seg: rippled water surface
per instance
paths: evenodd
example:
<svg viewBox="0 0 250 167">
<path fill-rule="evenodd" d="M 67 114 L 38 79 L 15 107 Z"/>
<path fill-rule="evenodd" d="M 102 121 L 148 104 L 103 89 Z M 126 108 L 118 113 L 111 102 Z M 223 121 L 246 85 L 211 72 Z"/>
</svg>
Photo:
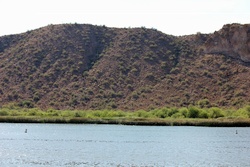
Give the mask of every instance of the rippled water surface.
<svg viewBox="0 0 250 167">
<path fill-rule="evenodd" d="M 14 167 L 18 166 L 23 167 L 35 166 L 39 167 L 43 166 L 54 167 L 65 166 L 69 167 L 74 166 L 94 166 L 98 167 L 113 166 L 187 166 L 193 167 L 210 166 L 233 166 L 250 166 L 250 128 L 219 128 L 197 127 L 175 127 L 167 126 L 163 127 L 151 126 L 134 126 L 112 125 L 83 125 L 61 124 L 2 124 L 0 126 L 0 167 Z M 27 133 L 24 132 L 27 128 Z"/>
</svg>

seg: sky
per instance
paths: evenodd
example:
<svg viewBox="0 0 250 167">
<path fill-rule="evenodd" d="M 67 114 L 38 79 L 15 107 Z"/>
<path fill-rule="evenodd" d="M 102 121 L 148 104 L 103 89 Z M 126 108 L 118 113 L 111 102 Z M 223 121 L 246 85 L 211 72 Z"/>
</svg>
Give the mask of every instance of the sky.
<svg viewBox="0 0 250 167">
<path fill-rule="evenodd" d="M 223 24 L 236 23 L 246 24 L 250 22 L 250 0 L 66 0 L 0 0 L 0 19 L 1 23 L 0 28 L 0 36 L 20 33 L 46 26 L 50 24 L 76 23 L 83 24 L 104 25 L 108 27 L 116 27 L 120 28 L 129 27 L 140 27 L 153 28 L 163 32 L 163 33 L 175 35 L 185 35 L 194 34 L 198 32 L 205 33 L 211 33 L 222 28 Z"/>
</svg>

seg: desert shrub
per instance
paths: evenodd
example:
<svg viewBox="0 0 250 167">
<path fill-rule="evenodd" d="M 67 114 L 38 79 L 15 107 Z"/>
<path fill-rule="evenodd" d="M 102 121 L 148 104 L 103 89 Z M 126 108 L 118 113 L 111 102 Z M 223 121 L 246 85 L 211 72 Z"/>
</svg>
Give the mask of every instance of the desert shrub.
<svg viewBox="0 0 250 167">
<path fill-rule="evenodd" d="M 117 104 L 116 103 L 112 101 L 113 102 L 111 102 L 107 105 L 109 106 L 113 109 L 117 108 Z"/>
<path fill-rule="evenodd" d="M 33 97 L 33 99 L 36 103 L 37 102 L 40 100 L 40 97 L 38 93 L 35 93 Z"/>
<path fill-rule="evenodd" d="M 137 73 L 138 71 L 138 69 L 136 68 L 134 68 L 132 69 L 131 70 L 132 73 Z"/>
<path fill-rule="evenodd" d="M 152 111 L 151 111 L 153 115 L 159 118 L 164 118 L 168 117 L 168 115 L 169 109 L 167 108 L 163 108 L 161 109 L 156 109 Z"/>
<path fill-rule="evenodd" d="M 119 111 L 109 111 L 108 114 L 109 117 L 125 117 L 126 116 L 125 112 Z"/>
<path fill-rule="evenodd" d="M 125 117 L 126 115 L 126 113 L 121 111 L 107 110 L 98 110 L 94 111 L 84 112 L 84 117 L 91 118 L 108 118 L 121 117 Z M 82 112 L 81 115 L 83 114 Z"/>
<path fill-rule="evenodd" d="M 150 86 L 144 86 L 146 87 L 142 87 L 140 90 L 141 93 L 151 93 L 152 91 L 152 87 Z"/>
<path fill-rule="evenodd" d="M 173 68 L 172 68 L 170 72 L 172 74 L 176 74 L 180 72 L 180 69 L 177 67 Z"/>
<path fill-rule="evenodd" d="M 62 118 L 63 117 L 73 117 L 74 115 L 75 114 L 71 111 L 67 110 L 63 111 L 61 113 Z"/>
<path fill-rule="evenodd" d="M 46 112 L 47 115 L 50 116 L 60 116 L 60 114 L 61 116 L 60 111 L 52 109 L 48 109 Z"/>
<path fill-rule="evenodd" d="M 24 109 L 24 113 L 22 113 L 22 115 L 33 116 L 43 116 L 44 115 L 44 111 L 43 113 L 40 109 L 34 108 L 30 109 Z"/>
<path fill-rule="evenodd" d="M 224 115 L 221 109 L 216 107 L 213 107 L 208 110 L 210 114 L 209 113 L 210 117 L 211 118 L 215 118 L 224 117 Z"/>
<path fill-rule="evenodd" d="M 250 105 L 248 105 L 244 108 L 248 113 L 249 114 L 250 114 Z M 250 116 L 250 115 L 249 115 L 249 116 Z"/>
<path fill-rule="evenodd" d="M 209 115 L 207 111 L 205 110 L 201 110 L 199 114 L 199 118 L 209 118 Z"/>
<path fill-rule="evenodd" d="M 34 105 L 31 101 L 27 100 L 20 102 L 18 105 L 21 107 L 33 108 L 34 106 Z"/>
<path fill-rule="evenodd" d="M 127 87 L 129 90 L 133 90 L 133 88 L 131 84 L 128 84 Z"/>
<path fill-rule="evenodd" d="M 188 115 L 188 110 L 185 106 L 184 108 L 180 108 L 179 110 L 179 114 L 180 113 L 185 117 L 189 116 Z"/>
<path fill-rule="evenodd" d="M 36 111 L 32 110 L 30 111 L 28 111 L 27 116 L 36 116 L 37 115 Z"/>
<path fill-rule="evenodd" d="M 162 69 L 166 69 L 167 67 L 167 63 L 165 62 L 161 62 L 161 65 L 160 65 Z"/>
<path fill-rule="evenodd" d="M 135 91 L 132 93 L 132 97 L 135 99 L 138 99 L 139 97 L 139 93 Z"/>
<path fill-rule="evenodd" d="M 222 112 L 224 112 L 225 116 L 226 117 L 230 118 L 234 116 L 232 115 L 236 112 L 235 111 L 234 109 L 226 109 Z"/>
<path fill-rule="evenodd" d="M 136 111 L 135 114 L 136 117 L 145 118 L 151 117 L 149 116 L 152 114 L 149 114 L 151 113 L 143 110 L 138 110 L 140 111 Z"/>
<path fill-rule="evenodd" d="M 170 117 L 175 114 L 178 113 L 178 109 L 176 108 L 170 108 L 170 110 L 168 112 L 168 116 Z"/>
<path fill-rule="evenodd" d="M 74 117 L 81 117 L 80 113 L 79 112 L 75 112 Z"/>
<path fill-rule="evenodd" d="M 97 117 L 101 118 L 99 117 L 105 117 L 105 115 L 104 110 L 102 114 L 101 112 L 102 111 L 96 110 L 98 111 L 93 111 L 88 114 L 89 117 L 95 117 L 93 118 Z"/>
<path fill-rule="evenodd" d="M 187 117 L 190 118 L 198 118 L 199 116 L 199 112 L 200 112 L 198 108 L 193 106 L 189 107 L 188 110 Z"/>
<path fill-rule="evenodd" d="M 207 107 L 209 107 L 210 103 L 208 99 L 203 99 L 201 100 L 200 100 L 197 102 L 198 106 L 202 108 Z"/>
<path fill-rule="evenodd" d="M 11 110 L 9 113 L 10 116 L 19 116 L 21 113 L 16 110 Z"/>
<path fill-rule="evenodd" d="M 234 117 L 250 118 L 250 106 L 245 106 L 247 107 L 241 108 L 239 109 L 232 114 Z"/>
<path fill-rule="evenodd" d="M 241 90 L 237 90 L 235 93 L 236 98 L 237 97 L 244 96 L 246 95 L 243 89 L 239 89 Z"/>
<path fill-rule="evenodd" d="M 171 117 L 179 112 L 180 111 L 176 108 L 171 108 L 163 107 L 165 108 L 156 109 L 151 111 L 152 115 L 153 115 L 159 118 L 164 118 Z M 182 115 L 181 113 L 180 115 Z"/>
<path fill-rule="evenodd" d="M 170 117 L 175 118 L 185 118 L 185 117 L 182 113 L 178 112 L 174 114 Z"/>
<path fill-rule="evenodd" d="M 8 114 L 9 113 L 5 110 L 0 110 L 0 116 L 7 116 Z"/>
<path fill-rule="evenodd" d="M 116 97 L 120 97 L 119 98 L 123 97 L 123 93 L 124 92 L 120 91 L 116 93 Z"/>
</svg>

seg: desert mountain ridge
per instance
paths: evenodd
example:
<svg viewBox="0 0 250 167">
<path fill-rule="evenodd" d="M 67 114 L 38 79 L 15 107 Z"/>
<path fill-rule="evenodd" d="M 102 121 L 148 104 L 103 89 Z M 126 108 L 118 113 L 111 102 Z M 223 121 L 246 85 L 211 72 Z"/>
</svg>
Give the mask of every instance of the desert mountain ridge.
<svg viewBox="0 0 250 167">
<path fill-rule="evenodd" d="M 221 29 L 210 34 L 197 33 L 193 35 L 179 36 L 168 35 L 154 29 L 140 28 L 109 28 L 105 26 L 97 26 L 85 24 L 63 24 L 59 25 L 51 25 L 20 34 L 3 36 L 0 39 L 0 105 L 14 103 L 21 106 L 30 107 L 65 109 L 119 109 L 126 110 L 151 109 L 165 106 L 178 107 L 193 105 L 199 105 L 203 107 L 217 106 L 224 107 L 240 107 L 250 103 L 250 24 L 226 24 Z"/>
</svg>

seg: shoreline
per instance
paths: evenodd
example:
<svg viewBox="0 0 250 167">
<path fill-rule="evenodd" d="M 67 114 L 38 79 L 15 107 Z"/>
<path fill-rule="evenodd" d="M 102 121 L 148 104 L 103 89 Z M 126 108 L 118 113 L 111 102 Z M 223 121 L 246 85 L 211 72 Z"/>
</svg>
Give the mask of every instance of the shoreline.
<svg viewBox="0 0 250 167">
<path fill-rule="evenodd" d="M 148 126 L 194 126 L 215 127 L 250 127 L 250 119 L 241 119 L 237 118 L 231 119 L 227 118 L 211 119 L 197 119 L 199 118 L 193 119 L 158 119 L 136 118 L 107 118 L 103 119 L 99 118 L 96 119 L 92 118 L 81 118 L 73 117 L 75 118 L 59 117 L 55 118 L 51 117 L 52 118 L 46 117 L 47 118 L 39 117 L 21 117 L 5 116 L 1 116 L 0 119 L 0 123 L 44 123 L 65 124 L 108 124 L 127 125 Z"/>
</svg>

